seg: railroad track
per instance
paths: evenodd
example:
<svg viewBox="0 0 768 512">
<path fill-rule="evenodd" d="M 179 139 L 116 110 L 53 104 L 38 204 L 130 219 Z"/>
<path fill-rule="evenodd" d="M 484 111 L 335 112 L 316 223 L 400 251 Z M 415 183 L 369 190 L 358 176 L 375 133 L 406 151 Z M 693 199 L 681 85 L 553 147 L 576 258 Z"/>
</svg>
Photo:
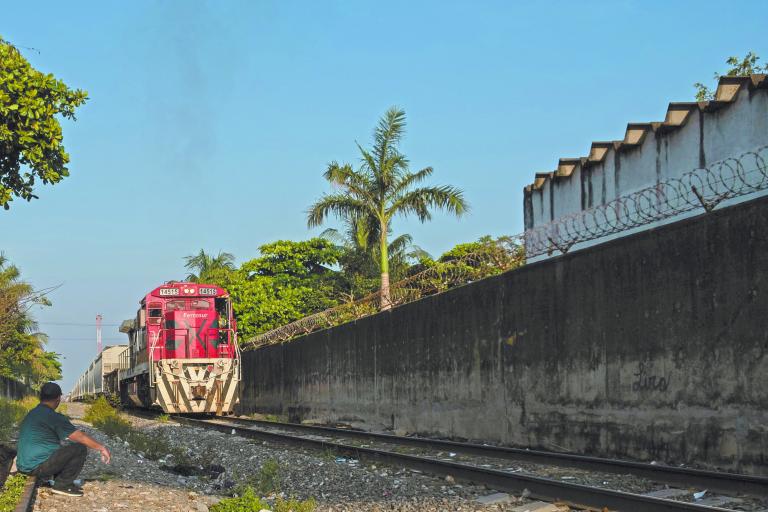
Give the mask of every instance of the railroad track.
<svg viewBox="0 0 768 512">
<path fill-rule="evenodd" d="M 416 446 L 493 457 L 519 460 L 525 457 L 538 463 L 630 474 L 656 481 L 699 486 L 703 481 L 712 484 L 705 488 L 762 496 L 767 496 L 768 478 L 670 467 L 567 454 L 525 450 L 420 438 L 404 437 L 324 427 L 277 423 L 240 419 L 202 419 L 174 415 L 174 420 L 187 425 L 202 427 L 262 440 L 336 452 L 444 476 L 450 475 L 457 480 L 482 484 L 501 491 L 520 493 L 527 490 L 533 498 L 567 503 L 576 508 L 633 512 L 716 511 L 733 512 L 733 509 L 724 508 L 567 482 L 559 480 L 417 455 L 402 453 L 389 449 L 365 447 L 346 443 L 329 437 L 350 437 L 381 441 L 388 444 Z M 303 435 L 287 433 L 283 430 L 303 431 Z"/>
<path fill-rule="evenodd" d="M 417 448 L 448 451 L 457 453 L 501 459 L 521 461 L 586 470 L 620 474 L 628 474 L 654 481 L 727 493 L 745 494 L 757 496 L 768 496 L 768 478 L 764 477 L 668 466 L 613 459 L 601 458 L 567 453 L 504 447 L 417 437 L 409 437 L 330 427 L 275 422 L 238 418 L 230 418 L 226 420 L 273 429 L 290 430 L 319 435 L 362 439 L 390 444 L 412 446 Z"/>
<path fill-rule="evenodd" d="M 37 488 L 39 482 L 36 476 L 28 476 L 24 488 L 21 498 L 13 512 L 31 512 L 33 509 Z"/>
</svg>

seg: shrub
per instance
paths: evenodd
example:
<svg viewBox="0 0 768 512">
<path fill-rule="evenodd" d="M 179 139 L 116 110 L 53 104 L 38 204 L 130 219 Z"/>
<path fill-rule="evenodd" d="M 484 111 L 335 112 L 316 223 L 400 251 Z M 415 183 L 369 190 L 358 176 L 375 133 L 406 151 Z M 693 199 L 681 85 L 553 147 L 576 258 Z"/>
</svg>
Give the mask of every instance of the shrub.
<svg viewBox="0 0 768 512">
<path fill-rule="evenodd" d="M 0 494 L 0 512 L 13 512 L 18 504 L 22 496 L 27 477 L 21 474 L 17 474 L 9 477 L 5 483 Z"/>
<path fill-rule="evenodd" d="M 168 423 L 170 419 L 170 416 L 167 414 L 161 414 L 156 417 L 157 421 L 161 423 Z"/>
<path fill-rule="evenodd" d="M 107 416 L 93 422 L 94 426 L 106 434 L 111 437 L 117 437 L 128 442 L 128 438 L 133 430 L 131 423 L 116 414 L 111 416 Z"/>
<path fill-rule="evenodd" d="M 316 501 L 312 498 L 302 501 L 292 499 L 284 500 L 281 498 L 277 498 L 274 508 L 274 512 L 312 512 L 316 507 Z"/>
<path fill-rule="evenodd" d="M 109 417 L 115 417 L 117 414 L 116 408 L 112 407 L 104 396 L 99 396 L 86 410 L 83 420 L 94 425 L 99 422 Z"/>
<path fill-rule="evenodd" d="M 112 407 L 116 409 L 120 409 L 121 407 L 121 402 L 120 395 L 117 393 L 106 393 L 104 396 L 107 401 Z"/>
<path fill-rule="evenodd" d="M 114 411 L 110 414 L 102 405 L 93 415 L 97 416 L 102 415 L 103 417 L 92 421 L 93 425 L 108 436 L 119 438 L 127 443 L 133 451 L 141 453 L 146 459 L 157 460 L 171 453 L 176 458 L 181 456 L 181 450 L 174 448 L 164 436 L 158 432 L 147 433 L 134 429 L 130 422 L 122 417 Z M 96 407 L 97 402 L 91 407 Z M 93 412 L 93 408 L 87 412 Z"/>
<path fill-rule="evenodd" d="M 244 496 L 249 489 L 257 493 L 262 496 L 278 492 L 280 488 L 280 468 L 278 462 L 274 459 L 268 459 L 263 464 L 259 470 L 255 475 L 250 475 L 234 489 L 234 494 L 240 496 Z"/>
<path fill-rule="evenodd" d="M 13 401 L 0 398 L 0 442 L 5 442 L 9 441 L 15 432 L 19 424 L 23 419 L 29 410 L 30 410 L 40 402 L 35 399 L 30 399 L 26 398 L 21 400 Z M 30 404 L 34 401 L 34 405 Z"/>
<path fill-rule="evenodd" d="M 280 468 L 278 462 L 274 459 L 267 459 L 261 467 L 257 475 L 255 488 L 259 493 L 263 495 L 279 491 L 280 485 Z"/>
<path fill-rule="evenodd" d="M 126 439 L 132 450 L 142 453 L 145 458 L 152 460 L 157 460 L 168 454 L 176 453 L 173 448 L 165 437 L 156 432 L 150 433 L 146 433 L 136 430 L 132 430 Z"/>
<path fill-rule="evenodd" d="M 263 509 L 275 512 L 312 512 L 316 507 L 316 503 L 314 499 L 300 501 L 292 499 L 286 500 L 278 498 L 273 506 L 261 499 L 255 494 L 253 489 L 249 487 L 245 489 L 243 495 L 238 497 L 224 499 L 210 508 L 210 512 L 247 512 L 258 511 Z"/>
<path fill-rule="evenodd" d="M 34 396 L 29 395 L 19 400 L 15 401 L 15 403 L 24 408 L 27 412 L 31 410 L 37 406 L 40 402 L 38 398 Z"/>
</svg>

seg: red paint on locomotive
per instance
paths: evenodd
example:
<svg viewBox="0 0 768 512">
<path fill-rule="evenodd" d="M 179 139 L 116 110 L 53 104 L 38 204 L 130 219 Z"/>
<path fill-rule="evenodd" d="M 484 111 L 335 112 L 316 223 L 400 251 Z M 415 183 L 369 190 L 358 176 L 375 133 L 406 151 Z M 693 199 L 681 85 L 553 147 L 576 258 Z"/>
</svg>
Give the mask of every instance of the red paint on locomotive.
<svg viewBox="0 0 768 512">
<path fill-rule="evenodd" d="M 144 302 L 147 306 L 147 338 L 151 351 L 151 360 L 172 359 L 231 358 L 236 357 L 235 339 L 236 325 L 229 304 L 228 293 L 218 286 L 187 283 L 173 283 L 156 288 L 145 297 Z"/>
<path fill-rule="evenodd" d="M 206 413 L 227 414 L 233 412 L 239 396 L 240 366 L 236 326 L 229 295 L 223 288 L 214 285 L 180 282 L 171 282 L 156 288 L 144 296 L 135 319 L 123 321 L 120 331 L 128 334 L 129 343 L 119 375 L 121 397 L 124 402 L 147 407 L 159 407 L 170 413 Z"/>
</svg>

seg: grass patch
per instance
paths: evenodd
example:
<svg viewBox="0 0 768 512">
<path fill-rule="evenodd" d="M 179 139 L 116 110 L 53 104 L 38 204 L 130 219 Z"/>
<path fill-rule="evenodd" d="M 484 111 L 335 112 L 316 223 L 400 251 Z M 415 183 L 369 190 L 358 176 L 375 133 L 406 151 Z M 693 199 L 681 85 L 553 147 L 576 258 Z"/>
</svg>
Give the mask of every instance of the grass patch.
<svg viewBox="0 0 768 512">
<path fill-rule="evenodd" d="M 6 442 L 10 440 L 27 411 L 22 406 L 15 402 L 2 399 L 0 399 L 0 442 Z"/>
<path fill-rule="evenodd" d="M 28 412 L 39 404 L 39 399 L 29 396 L 19 400 L 8 400 L 0 397 L 0 442 L 8 442 L 14 437 L 19 425 Z"/>
<path fill-rule="evenodd" d="M 116 478 L 120 475 L 119 474 L 109 471 L 104 471 L 95 476 L 95 480 L 102 482 L 107 482 Z"/>
<path fill-rule="evenodd" d="M 248 487 L 241 496 L 225 499 L 214 505 L 210 509 L 211 512 L 243 512 L 258 511 L 264 509 L 274 512 L 312 512 L 316 507 L 316 501 L 312 499 L 302 501 L 291 499 L 286 500 L 279 498 L 271 505 L 257 496 L 252 488 Z"/>
<path fill-rule="evenodd" d="M 161 414 L 156 417 L 157 421 L 161 423 L 168 423 L 170 419 L 170 416 L 167 414 Z"/>
<path fill-rule="evenodd" d="M 263 463 L 258 472 L 254 475 L 248 475 L 234 490 L 234 494 L 238 496 L 244 496 L 248 490 L 254 491 L 260 496 L 268 495 L 279 492 L 281 480 L 281 469 L 278 462 L 274 459 L 268 459 Z"/>
<path fill-rule="evenodd" d="M 107 435 L 127 442 L 132 450 L 139 453 L 144 457 L 151 460 L 158 460 L 170 454 L 181 458 L 181 451 L 173 447 L 167 439 L 159 432 L 145 433 L 134 428 L 128 420 L 124 419 L 112 405 L 103 397 L 98 397 L 87 410 L 84 419 Z"/>
<path fill-rule="evenodd" d="M 4 485 L 0 494 L 0 512 L 13 512 L 21 499 L 27 479 L 26 475 L 17 474 L 15 475 L 9 476 Z"/>
<path fill-rule="evenodd" d="M 321 457 L 324 461 L 328 462 L 332 462 L 336 459 L 337 455 L 336 456 L 336 451 L 330 448 L 325 448 L 322 453 Z"/>
<path fill-rule="evenodd" d="M 130 422 L 117 415 L 112 416 L 108 416 L 102 419 L 97 420 L 92 424 L 104 433 L 111 437 L 115 437 L 127 441 L 130 435 L 134 430 Z"/>
</svg>

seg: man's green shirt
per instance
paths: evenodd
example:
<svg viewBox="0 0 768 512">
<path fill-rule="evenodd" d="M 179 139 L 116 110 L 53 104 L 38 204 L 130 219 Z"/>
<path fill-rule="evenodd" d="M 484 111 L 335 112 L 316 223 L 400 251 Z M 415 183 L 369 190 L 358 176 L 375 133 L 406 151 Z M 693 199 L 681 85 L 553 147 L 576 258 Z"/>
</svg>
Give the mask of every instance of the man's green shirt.
<svg viewBox="0 0 768 512">
<path fill-rule="evenodd" d="M 17 466 L 20 471 L 28 473 L 47 460 L 53 453 L 61 447 L 61 442 L 77 430 L 67 417 L 40 403 L 28 413 L 21 424 L 20 429 L 17 450 Z"/>
</svg>

